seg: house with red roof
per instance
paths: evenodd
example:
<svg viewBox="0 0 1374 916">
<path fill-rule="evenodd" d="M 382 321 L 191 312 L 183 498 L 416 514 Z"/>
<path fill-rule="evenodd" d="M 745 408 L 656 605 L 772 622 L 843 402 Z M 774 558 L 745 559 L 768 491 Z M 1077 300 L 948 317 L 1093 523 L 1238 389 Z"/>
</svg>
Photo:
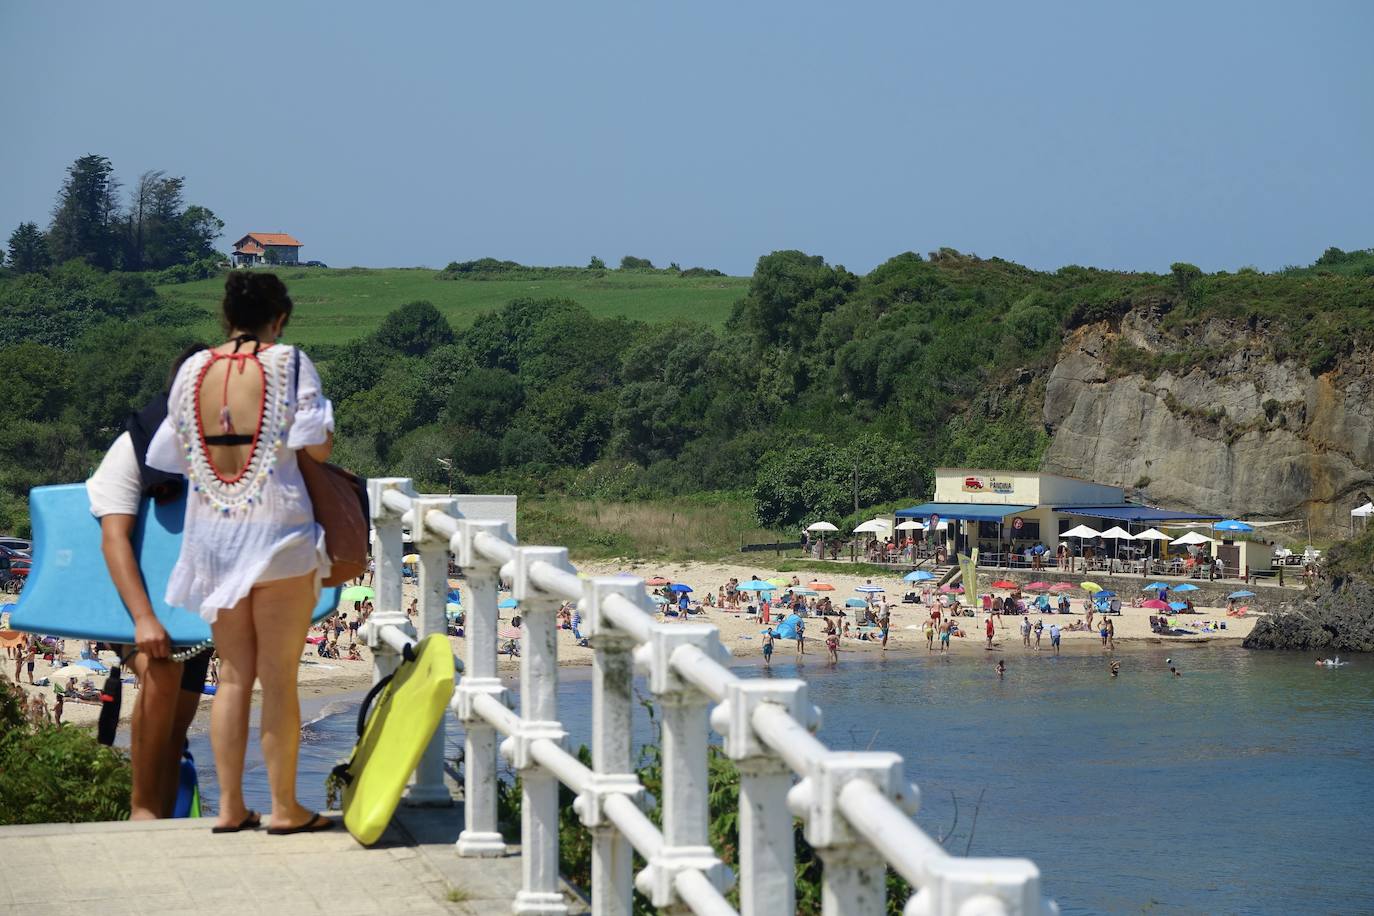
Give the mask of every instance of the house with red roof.
<svg viewBox="0 0 1374 916">
<path fill-rule="evenodd" d="M 251 266 L 257 264 L 287 264 L 294 265 L 299 263 L 298 254 L 302 244 L 291 235 L 284 233 L 255 232 L 246 235 L 234 243 L 231 261 L 235 267 Z"/>
</svg>

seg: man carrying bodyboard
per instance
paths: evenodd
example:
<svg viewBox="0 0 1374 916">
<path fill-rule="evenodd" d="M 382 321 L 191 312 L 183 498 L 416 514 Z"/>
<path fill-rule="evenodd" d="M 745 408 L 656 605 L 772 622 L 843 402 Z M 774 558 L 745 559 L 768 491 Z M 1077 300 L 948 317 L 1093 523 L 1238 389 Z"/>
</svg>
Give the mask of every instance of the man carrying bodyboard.
<svg viewBox="0 0 1374 916">
<path fill-rule="evenodd" d="M 140 687 L 132 718 L 131 747 L 133 774 L 130 820 L 172 817 L 178 790 L 180 763 L 188 729 L 198 707 L 210 655 L 208 650 L 184 662 L 175 661 L 168 633 L 154 613 L 134 550 L 133 540 L 144 499 L 151 496 L 158 503 L 175 501 L 185 489 L 185 479 L 147 467 L 145 460 L 149 441 L 166 414 L 166 395 L 159 396 L 129 419 L 126 430 L 115 441 L 86 485 L 92 513 L 101 523 L 101 548 L 113 582 L 135 626 L 133 647 L 121 647 L 121 661 L 132 669 Z M 204 346 L 197 345 L 183 352 L 172 368 L 173 377 L 183 361 Z"/>
</svg>

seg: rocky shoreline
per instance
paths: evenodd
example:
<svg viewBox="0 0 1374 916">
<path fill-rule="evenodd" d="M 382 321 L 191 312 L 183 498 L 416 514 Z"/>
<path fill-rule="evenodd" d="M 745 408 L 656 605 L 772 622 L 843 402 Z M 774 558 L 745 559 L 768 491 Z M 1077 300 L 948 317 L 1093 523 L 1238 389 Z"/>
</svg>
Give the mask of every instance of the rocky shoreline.
<svg viewBox="0 0 1374 916">
<path fill-rule="evenodd" d="M 1335 652 L 1374 652 L 1374 580 L 1360 576 L 1348 576 L 1334 581 L 1312 597 L 1260 619 L 1243 644 L 1248 649 L 1276 649 L 1329 650 Z"/>
</svg>

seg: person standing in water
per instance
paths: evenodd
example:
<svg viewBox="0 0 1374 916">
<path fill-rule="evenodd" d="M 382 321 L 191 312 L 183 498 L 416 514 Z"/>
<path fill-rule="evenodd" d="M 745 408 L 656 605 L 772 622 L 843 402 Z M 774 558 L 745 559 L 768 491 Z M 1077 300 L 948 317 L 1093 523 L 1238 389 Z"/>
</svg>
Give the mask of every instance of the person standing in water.
<svg viewBox="0 0 1374 916">
<path fill-rule="evenodd" d="M 1051 646 L 1056 656 L 1060 655 L 1060 648 L 1061 632 L 1057 623 L 1052 623 L 1050 629 Z"/>
<path fill-rule="evenodd" d="M 1022 617 L 1020 624 L 1020 630 L 1023 642 L 1023 647 L 1030 648 L 1030 642 L 1031 624 L 1028 615 Z"/>
<path fill-rule="evenodd" d="M 771 660 L 774 650 L 774 638 L 772 632 L 770 631 L 764 633 L 762 649 L 765 667 L 771 667 Z"/>
</svg>

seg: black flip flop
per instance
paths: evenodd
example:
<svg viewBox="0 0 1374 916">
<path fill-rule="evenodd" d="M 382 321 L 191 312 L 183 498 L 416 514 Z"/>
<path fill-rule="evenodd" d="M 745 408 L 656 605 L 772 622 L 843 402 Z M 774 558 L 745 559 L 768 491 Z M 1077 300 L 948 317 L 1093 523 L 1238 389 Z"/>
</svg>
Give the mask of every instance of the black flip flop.
<svg viewBox="0 0 1374 916">
<path fill-rule="evenodd" d="M 281 836 L 308 833 L 321 832 L 333 829 L 336 825 L 335 821 L 315 812 L 310 819 L 299 826 L 287 828 L 268 827 L 267 834 L 275 836 Z"/>
<path fill-rule="evenodd" d="M 212 828 L 212 834 L 225 834 L 241 832 L 247 830 L 254 830 L 261 826 L 261 820 L 258 813 L 250 810 L 242 822 L 235 826 L 216 826 Z"/>
</svg>

